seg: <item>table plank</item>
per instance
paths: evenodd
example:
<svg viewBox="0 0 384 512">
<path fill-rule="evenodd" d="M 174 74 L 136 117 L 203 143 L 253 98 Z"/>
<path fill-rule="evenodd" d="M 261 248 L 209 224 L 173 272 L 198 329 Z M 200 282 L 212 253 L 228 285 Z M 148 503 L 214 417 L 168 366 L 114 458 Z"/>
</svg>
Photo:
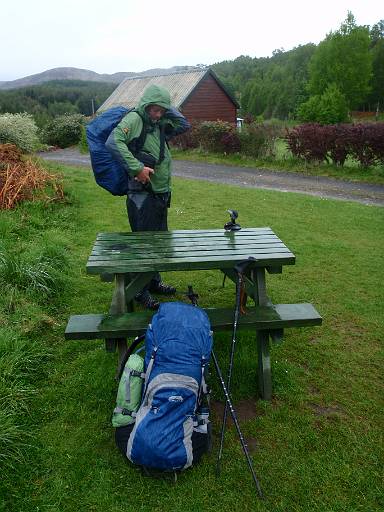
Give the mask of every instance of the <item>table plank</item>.
<svg viewBox="0 0 384 512">
<path fill-rule="evenodd" d="M 203 270 L 233 268 L 236 263 L 251 256 L 255 255 L 254 251 L 247 252 L 243 251 L 225 259 L 221 256 L 204 256 L 192 258 L 169 258 L 137 261 L 137 259 L 112 261 L 109 259 L 95 260 L 90 256 L 86 268 L 88 273 L 93 274 L 99 274 L 104 272 L 113 273 L 123 273 L 130 272 L 134 273 L 152 271 L 193 270 Z M 295 257 L 291 252 L 287 251 L 286 253 L 268 253 L 263 255 L 259 255 L 260 260 L 255 263 L 255 266 L 263 267 L 268 266 L 293 265 L 295 262 Z"/>
<path fill-rule="evenodd" d="M 147 260 L 157 259 L 159 263 L 164 259 L 184 258 L 187 261 L 196 258 L 202 257 L 206 258 L 211 257 L 217 257 L 225 260 L 229 258 L 234 259 L 238 259 L 240 254 L 245 254 L 254 256 L 256 259 L 261 256 L 272 254 L 292 254 L 285 246 L 272 249 L 268 248 L 260 248 L 256 249 L 247 247 L 241 250 L 227 249 L 212 250 L 208 251 L 204 250 L 196 251 L 162 251 L 133 251 L 130 253 L 110 252 L 94 253 L 89 257 L 89 261 L 99 261 L 108 260 L 112 261 L 127 260 L 133 260 L 143 262 Z"/>
<path fill-rule="evenodd" d="M 202 254 L 213 255 L 234 255 L 242 250 L 253 251 L 256 253 L 286 252 L 290 250 L 282 243 L 271 246 L 270 244 L 247 245 L 231 248 L 213 245 L 208 247 L 202 246 L 193 246 L 170 248 L 166 247 L 162 248 L 147 248 L 129 247 L 122 249 L 112 249 L 94 248 L 90 257 L 111 257 L 112 259 L 137 257 L 141 258 L 162 257 L 185 257 L 198 256 Z"/>
<path fill-rule="evenodd" d="M 260 236 L 270 234 L 276 236 L 272 229 L 268 227 L 264 228 L 243 228 L 238 231 L 226 231 L 223 229 L 201 230 L 183 230 L 161 231 L 129 232 L 101 232 L 97 234 L 97 239 L 100 240 L 118 240 L 116 239 L 124 240 L 128 238 L 133 239 L 137 238 L 142 239 L 155 237 L 158 238 L 181 238 L 188 237 L 197 238 L 218 237 L 236 238 L 244 236 Z"/>
<path fill-rule="evenodd" d="M 276 237 L 268 236 L 270 237 L 251 238 L 242 238 L 235 241 L 227 241 L 227 240 L 211 238 L 207 240 L 199 239 L 185 239 L 159 240 L 155 239 L 147 242 L 137 241 L 96 241 L 94 245 L 94 250 L 123 250 L 131 248 L 141 248 L 145 249 L 150 248 L 164 247 L 168 248 L 191 247 L 208 247 L 212 246 L 219 247 L 236 247 L 244 245 L 253 245 L 251 246 L 281 244 L 285 245 L 281 240 Z"/>
</svg>

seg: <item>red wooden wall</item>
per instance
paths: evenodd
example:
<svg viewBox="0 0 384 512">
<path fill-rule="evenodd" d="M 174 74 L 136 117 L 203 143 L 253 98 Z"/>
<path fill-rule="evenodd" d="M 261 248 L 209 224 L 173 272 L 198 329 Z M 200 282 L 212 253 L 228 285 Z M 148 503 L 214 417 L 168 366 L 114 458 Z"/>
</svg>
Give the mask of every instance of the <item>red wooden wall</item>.
<svg viewBox="0 0 384 512">
<path fill-rule="evenodd" d="M 211 75 L 207 75 L 199 83 L 180 109 L 185 117 L 190 121 L 215 121 L 220 120 L 236 124 L 237 108 Z"/>
</svg>

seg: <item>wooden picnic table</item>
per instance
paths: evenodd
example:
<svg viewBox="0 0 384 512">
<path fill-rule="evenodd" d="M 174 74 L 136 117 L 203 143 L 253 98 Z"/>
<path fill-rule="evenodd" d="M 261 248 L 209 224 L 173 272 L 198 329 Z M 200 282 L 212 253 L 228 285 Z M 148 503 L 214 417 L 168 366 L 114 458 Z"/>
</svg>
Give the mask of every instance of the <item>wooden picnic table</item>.
<svg viewBox="0 0 384 512">
<path fill-rule="evenodd" d="M 264 399 L 271 399 L 272 390 L 269 339 L 281 340 L 284 327 L 320 325 L 322 319 L 311 304 L 287 304 L 273 305 L 266 291 L 266 273 L 281 273 L 284 265 L 293 265 L 296 257 L 269 227 L 257 228 L 244 228 L 238 231 L 226 231 L 222 229 L 190 230 L 179 230 L 163 232 L 147 232 L 99 233 L 86 266 L 87 273 L 100 275 L 106 281 L 110 275 L 115 279 L 115 288 L 108 315 L 75 315 L 70 319 L 66 332 L 66 339 L 91 338 L 105 338 L 107 350 L 113 350 L 117 345 L 121 362 L 126 350 L 126 336 L 143 332 L 154 312 L 134 312 L 134 296 L 148 283 L 157 272 L 210 270 L 218 269 L 236 283 L 237 275 L 234 269 L 235 264 L 252 257 L 256 260 L 245 274 L 245 292 L 255 302 L 239 320 L 239 328 L 256 330 L 256 338 L 258 353 L 258 380 L 259 392 Z M 229 308 L 207 308 L 206 312 L 210 318 L 213 330 L 230 329 L 233 321 L 233 305 Z"/>
</svg>

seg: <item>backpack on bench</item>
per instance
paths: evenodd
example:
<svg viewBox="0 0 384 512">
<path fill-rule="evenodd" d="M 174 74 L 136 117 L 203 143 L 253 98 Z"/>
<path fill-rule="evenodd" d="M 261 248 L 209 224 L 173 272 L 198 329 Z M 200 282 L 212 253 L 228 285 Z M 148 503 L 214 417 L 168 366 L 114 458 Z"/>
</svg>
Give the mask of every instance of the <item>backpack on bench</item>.
<svg viewBox="0 0 384 512">
<path fill-rule="evenodd" d="M 174 471 L 186 469 L 199 460 L 202 454 L 210 449 L 211 433 L 209 420 L 208 391 L 205 379 L 212 348 L 212 334 L 209 319 L 205 312 L 198 307 L 178 302 L 161 303 L 146 332 L 144 370 L 142 374 L 139 369 L 133 372 L 134 378 L 142 378 L 142 393 L 141 404 L 137 411 L 126 409 L 128 425 L 116 428 L 116 440 L 119 448 L 125 450 L 125 454 L 130 461 L 149 470 Z M 122 414 L 121 400 L 117 414 Z M 130 400 L 125 401 L 131 405 Z"/>
</svg>

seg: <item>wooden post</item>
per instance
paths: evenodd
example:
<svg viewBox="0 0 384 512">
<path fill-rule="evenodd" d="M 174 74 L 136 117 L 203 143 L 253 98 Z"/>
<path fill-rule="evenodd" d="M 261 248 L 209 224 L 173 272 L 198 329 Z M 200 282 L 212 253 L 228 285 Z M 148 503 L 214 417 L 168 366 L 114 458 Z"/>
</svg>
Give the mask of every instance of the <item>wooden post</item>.
<svg viewBox="0 0 384 512">
<path fill-rule="evenodd" d="M 125 295 L 125 274 L 115 274 L 115 288 L 113 296 L 111 305 L 109 311 L 110 314 L 115 314 L 126 313 L 127 309 Z M 105 339 L 106 346 L 106 350 L 110 352 L 114 352 L 117 345 L 118 351 L 118 367 L 119 369 L 122 360 L 127 349 L 127 343 L 126 338 L 115 338 L 111 339 Z"/>
<path fill-rule="evenodd" d="M 272 384 L 271 371 L 270 352 L 269 331 L 257 331 L 256 336 L 257 341 L 258 361 L 258 384 L 260 395 L 263 400 L 271 400 L 272 396 Z"/>
<path fill-rule="evenodd" d="M 272 380 L 271 373 L 270 350 L 269 331 L 264 330 L 256 331 L 256 337 L 258 356 L 258 386 L 260 395 L 263 400 L 271 400 L 272 396 Z M 256 268 L 251 271 L 251 278 L 254 283 L 254 291 L 253 298 L 256 306 L 268 306 L 272 304 L 267 294 L 266 289 L 265 268 Z"/>
</svg>

